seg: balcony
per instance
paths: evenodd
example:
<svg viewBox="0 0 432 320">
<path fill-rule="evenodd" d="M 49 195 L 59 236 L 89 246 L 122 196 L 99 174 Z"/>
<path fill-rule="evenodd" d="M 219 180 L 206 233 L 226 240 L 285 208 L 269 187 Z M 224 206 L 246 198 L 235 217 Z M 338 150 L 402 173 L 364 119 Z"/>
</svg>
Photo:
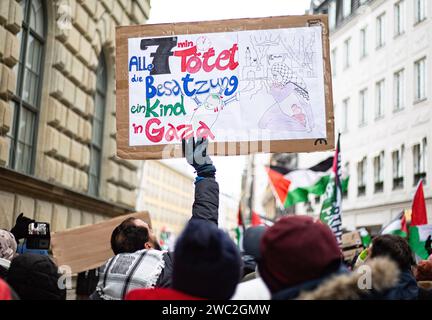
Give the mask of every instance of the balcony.
<svg viewBox="0 0 432 320">
<path fill-rule="evenodd" d="M 377 181 L 379 182 L 375 182 L 374 187 L 374 192 L 376 193 L 383 192 L 384 186 L 384 185 L 383 181 Z"/>
<path fill-rule="evenodd" d="M 363 196 L 366 194 L 366 186 L 364 185 L 360 185 L 362 186 L 358 186 L 358 188 L 357 193 L 358 197 Z"/>
<path fill-rule="evenodd" d="M 420 172 L 422 173 L 418 173 L 414 174 L 414 180 L 413 185 L 415 186 L 420 182 L 418 181 L 423 180 L 423 183 L 425 183 L 427 174 L 425 173 L 427 172 Z"/>
<path fill-rule="evenodd" d="M 404 185 L 404 178 L 402 177 L 394 177 L 393 180 L 393 190 L 396 190 L 403 189 Z"/>
</svg>

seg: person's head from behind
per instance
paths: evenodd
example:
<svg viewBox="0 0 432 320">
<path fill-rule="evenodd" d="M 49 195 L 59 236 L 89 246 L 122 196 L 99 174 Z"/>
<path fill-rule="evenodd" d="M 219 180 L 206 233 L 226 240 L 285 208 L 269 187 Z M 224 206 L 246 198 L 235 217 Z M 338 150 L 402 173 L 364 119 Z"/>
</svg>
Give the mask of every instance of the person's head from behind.
<svg viewBox="0 0 432 320">
<path fill-rule="evenodd" d="M 0 229 L 0 258 L 2 258 L 10 261 L 13 259 L 16 254 L 17 247 L 17 243 L 13 234 L 8 231 Z"/>
<path fill-rule="evenodd" d="M 65 284 L 61 281 L 57 266 L 48 256 L 44 255 L 26 253 L 17 256 L 12 261 L 8 272 L 7 279 L 8 284 L 13 288 L 21 300 L 66 300 L 66 288 L 61 286 Z"/>
<path fill-rule="evenodd" d="M 262 238 L 260 246 L 261 257 L 258 263 L 258 269 L 261 276 L 272 293 L 276 293 L 285 289 L 301 285 L 302 283 L 321 278 L 332 274 L 340 269 L 342 262 L 342 254 L 335 237 L 330 228 L 319 221 L 307 216 L 288 216 L 280 219 L 271 227 L 266 230 Z"/>
<path fill-rule="evenodd" d="M 129 217 L 113 230 L 111 237 L 111 247 L 115 255 L 122 253 L 131 253 L 145 249 L 155 249 L 160 250 L 161 248 L 158 241 L 151 228 L 147 223 L 140 219 Z"/>
<path fill-rule="evenodd" d="M 413 265 L 415 264 L 412 251 L 406 239 L 396 235 L 387 234 L 375 237 L 372 243 L 370 250 L 370 258 L 381 257 L 387 257 L 395 262 L 402 271 L 410 270 Z"/>
<path fill-rule="evenodd" d="M 174 253 L 173 280 L 173 289 L 177 290 L 192 296 L 200 298 L 225 300 L 231 298 L 240 279 L 241 273 L 241 259 L 237 247 L 227 234 L 217 228 L 217 226 L 210 222 L 198 219 L 192 219 L 187 225 L 177 241 Z"/>
</svg>

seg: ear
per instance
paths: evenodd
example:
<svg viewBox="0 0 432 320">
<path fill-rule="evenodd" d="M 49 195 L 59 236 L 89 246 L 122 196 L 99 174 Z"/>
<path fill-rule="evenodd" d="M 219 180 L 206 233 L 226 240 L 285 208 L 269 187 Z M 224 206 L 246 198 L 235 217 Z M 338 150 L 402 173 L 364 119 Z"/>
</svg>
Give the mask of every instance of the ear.
<svg viewBox="0 0 432 320">
<path fill-rule="evenodd" d="M 153 249 L 153 247 L 151 243 L 149 242 L 147 242 L 144 244 L 144 248 L 147 249 Z"/>
</svg>

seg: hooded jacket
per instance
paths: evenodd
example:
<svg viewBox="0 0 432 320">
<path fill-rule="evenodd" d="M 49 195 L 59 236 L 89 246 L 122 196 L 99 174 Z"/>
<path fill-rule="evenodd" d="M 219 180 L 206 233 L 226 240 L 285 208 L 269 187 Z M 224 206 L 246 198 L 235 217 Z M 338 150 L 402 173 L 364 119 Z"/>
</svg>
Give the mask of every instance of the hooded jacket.
<svg viewBox="0 0 432 320">
<path fill-rule="evenodd" d="M 18 295 L 23 300 L 66 300 L 66 290 L 59 288 L 60 275 L 58 272 L 58 266 L 47 256 L 26 253 L 18 256 L 12 260 L 7 276 L 7 281 L 10 286 Z"/>
<path fill-rule="evenodd" d="M 357 269 L 352 272 L 346 272 L 328 277 L 323 281 L 319 281 L 315 287 L 309 290 L 301 290 L 301 292 L 296 298 L 300 300 L 360 300 L 379 299 L 383 300 L 390 299 L 417 299 L 418 290 L 415 290 L 411 277 L 400 271 L 395 263 L 386 258 L 375 258 L 368 263 Z M 367 279 L 369 273 L 371 275 L 370 282 Z"/>
</svg>

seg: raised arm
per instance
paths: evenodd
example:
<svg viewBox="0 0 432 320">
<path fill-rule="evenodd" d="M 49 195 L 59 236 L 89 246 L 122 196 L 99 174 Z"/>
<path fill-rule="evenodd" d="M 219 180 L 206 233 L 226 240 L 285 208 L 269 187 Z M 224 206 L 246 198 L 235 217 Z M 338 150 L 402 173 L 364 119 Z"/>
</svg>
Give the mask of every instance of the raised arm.
<svg viewBox="0 0 432 320">
<path fill-rule="evenodd" d="M 192 209 L 192 215 L 191 219 L 202 219 L 218 224 L 219 191 L 219 186 L 215 179 L 216 169 L 207 153 L 208 140 L 204 138 L 200 138 L 195 142 L 193 138 L 186 141 L 183 139 L 183 148 L 186 159 L 195 169 L 197 176 L 195 182 L 195 198 Z"/>
</svg>

